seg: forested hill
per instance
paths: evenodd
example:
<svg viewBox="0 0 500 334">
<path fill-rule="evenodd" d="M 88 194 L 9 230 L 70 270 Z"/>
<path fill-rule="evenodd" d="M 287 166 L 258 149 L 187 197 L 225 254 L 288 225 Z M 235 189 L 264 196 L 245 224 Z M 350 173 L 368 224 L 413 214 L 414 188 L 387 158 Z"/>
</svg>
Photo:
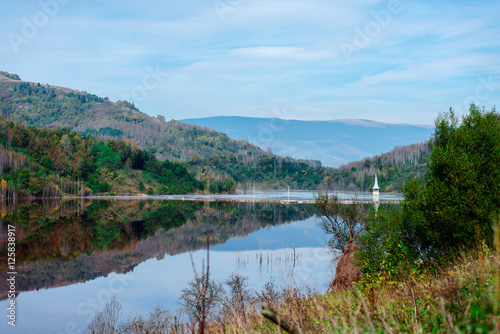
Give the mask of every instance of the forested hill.
<svg viewBox="0 0 500 334">
<path fill-rule="evenodd" d="M 381 192 L 401 191 L 404 184 L 409 178 L 420 178 L 425 176 L 428 168 L 427 163 L 429 160 L 431 152 L 431 142 L 427 141 L 426 142 L 403 146 L 398 146 L 389 152 L 343 165 L 333 170 L 325 181 L 329 190 L 370 191 L 374 184 L 374 176 L 378 174 L 378 181 Z"/>
<path fill-rule="evenodd" d="M 423 175 L 426 155 L 429 151 L 428 145 L 404 146 L 395 150 L 413 152 L 416 146 L 419 157 L 415 160 L 407 159 L 402 163 L 393 161 L 394 152 L 355 162 L 336 168 L 324 168 L 319 161 L 303 160 L 282 157 L 266 152 L 244 140 L 235 140 L 222 133 L 201 126 L 187 124 L 173 120 L 167 122 L 164 117 L 155 118 L 141 112 L 132 104 L 126 101 L 113 102 L 95 95 L 66 88 L 22 81 L 17 75 L 0 71 L 0 116 L 23 125 L 77 132 L 79 137 L 91 136 L 106 143 L 111 139 L 116 143 L 123 140 L 133 146 L 155 155 L 159 160 L 179 160 L 212 192 L 221 192 L 232 191 L 236 187 L 247 189 L 254 185 L 264 188 L 274 188 L 317 189 L 320 185 L 328 183 L 329 189 L 358 191 L 369 190 L 373 183 L 374 175 L 378 174 L 383 191 L 399 190 L 408 176 L 413 177 Z M 156 190 L 160 186 L 150 186 Z M 128 190 L 123 187 L 120 192 Z"/>
<path fill-rule="evenodd" d="M 186 193 L 204 190 L 205 186 L 180 163 L 157 160 L 155 156 L 139 149 L 132 141 L 127 142 L 123 140 L 116 142 L 112 139 L 105 141 L 96 140 L 89 136 L 82 136 L 67 129 L 38 129 L 34 127 L 27 128 L 0 118 L 0 198 L 60 197 L 65 194 L 80 196 L 96 194 L 127 194 L 156 193 L 173 194 Z"/>
<path fill-rule="evenodd" d="M 0 72 L 0 116 L 26 126 L 35 126 L 39 128 L 58 128 L 65 127 L 84 135 L 89 134 L 107 139 L 128 139 L 133 138 L 139 147 L 155 155 L 161 160 L 173 160 L 188 161 L 194 156 L 201 158 L 209 158 L 220 155 L 233 154 L 249 157 L 261 157 L 266 153 L 258 147 L 250 144 L 245 140 L 233 140 L 223 133 L 214 131 L 204 127 L 182 123 L 174 120 L 166 121 L 165 117 L 159 116 L 155 118 L 141 112 L 132 104 L 126 101 L 119 101 L 115 103 L 106 98 L 102 98 L 90 93 L 73 90 L 66 88 L 22 81 L 17 75 Z"/>
<path fill-rule="evenodd" d="M 212 184 L 212 190 L 225 190 L 233 181 L 235 173 L 255 167 L 258 172 L 247 176 L 239 175 L 238 179 L 259 184 L 263 187 L 269 187 L 276 184 L 285 185 L 301 188 L 316 188 L 325 175 L 325 169 L 319 167 L 321 162 L 278 157 L 266 152 L 245 140 L 235 140 L 222 133 L 203 127 L 187 124 L 173 120 L 167 121 L 161 116 L 155 118 L 141 112 L 132 104 L 126 101 L 112 102 L 108 99 L 99 97 L 95 95 L 66 88 L 22 81 L 17 75 L 0 71 L 0 116 L 26 126 L 54 129 L 67 128 L 83 136 L 91 135 L 95 138 L 105 140 L 133 140 L 138 147 L 154 155 L 160 160 L 175 160 L 188 163 L 191 172 L 195 173 L 197 178 Z M 283 161 L 291 166 L 290 172 L 294 175 L 285 180 L 276 175 L 274 164 L 269 175 L 269 160 L 274 158 L 280 167 Z M 221 168 L 218 162 L 220 158 L 233 160 L 237 166 L 230 171 Z"/>
</svg>

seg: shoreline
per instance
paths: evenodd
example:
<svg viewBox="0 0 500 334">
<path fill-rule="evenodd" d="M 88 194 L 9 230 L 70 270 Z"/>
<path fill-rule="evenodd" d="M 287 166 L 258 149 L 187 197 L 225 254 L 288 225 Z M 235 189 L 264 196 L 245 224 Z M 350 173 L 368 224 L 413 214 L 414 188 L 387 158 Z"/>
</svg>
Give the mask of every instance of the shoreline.
<svg viewBox="0 0 500 334">
<path fill-rule="evenodd" d="M 49 200 L 129 200 L 139 200 L 182 201 L 218 202 L 251 203 L 269 203 L 292 204 L 315 204 L 315 199 L 275 199 L 253 198 L 235 198 L 233 197 L 242 196 L 246 197 L 250 196 L 241 194 L 235 195 L 226 194 L 224 195 L 217 194 L 207 195 L 200 195 L 186 194 L 184 195 L 112 195 L 74 196 L 52 197 L 18 198 L 14 200 L 12 198 L 0 200 L 3 202 L 8 201 L 26 201 Z M 393 193 L 391 194 L 383 195 L 379 196 L 377 200 L 362 199 L 355 202 L 365 204 L 400 204 L 404 198 L 396 198 L 399 193 Z M 343 204 L 349 204 L 353 202 L 351 199 L 346 199 L 339 202 Z M 234 198 L 222 198 L 219 196 L 231 196 Z"/>
</svg>

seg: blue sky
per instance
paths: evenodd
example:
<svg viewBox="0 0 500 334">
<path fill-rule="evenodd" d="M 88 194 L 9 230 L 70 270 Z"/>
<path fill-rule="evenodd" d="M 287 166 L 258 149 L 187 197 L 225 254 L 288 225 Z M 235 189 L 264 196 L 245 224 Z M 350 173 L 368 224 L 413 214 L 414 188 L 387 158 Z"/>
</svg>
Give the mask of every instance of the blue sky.
<svg viewBox="0 0 500 334">
<path fill-rule="evenodd" d="M 86 91 L 115 100 L 126 99 L 133 102 L 145 113 L 177 119 L 223 115 L 274 117 L 307 120 L 324 120 L 354 118 L 396 123 L 431 124 L 438 114 L 452 107 L 459 113 L 465 112 L 472 101 L 490 110 L 500 98 L 500 1 L 460 1 L 372 0 L 358 1 L 336 0 L 205 0 L 121 1 L 71 0 L 12 1 L 0 0 L 2 4 L 0 15 L 0 69 L 19 74 L 25 80 L 63 86 Z"/>
</svg>

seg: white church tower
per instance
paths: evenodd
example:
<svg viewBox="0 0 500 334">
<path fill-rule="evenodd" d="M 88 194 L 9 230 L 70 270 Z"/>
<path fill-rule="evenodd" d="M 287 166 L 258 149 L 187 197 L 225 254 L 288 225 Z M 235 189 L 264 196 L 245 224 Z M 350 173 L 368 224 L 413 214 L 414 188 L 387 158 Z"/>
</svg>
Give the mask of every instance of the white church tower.
<svg viewBox="0 0 500 334">
<path fill-rule="evenodd" d="M 375 175 L 375 181 L 373 189 L 372 187 L 373 197 L 378 199 L 378 198 L 380 194 L 380 189 L 378 185 L 378 182 L 377 175 Z"/>
</svg>

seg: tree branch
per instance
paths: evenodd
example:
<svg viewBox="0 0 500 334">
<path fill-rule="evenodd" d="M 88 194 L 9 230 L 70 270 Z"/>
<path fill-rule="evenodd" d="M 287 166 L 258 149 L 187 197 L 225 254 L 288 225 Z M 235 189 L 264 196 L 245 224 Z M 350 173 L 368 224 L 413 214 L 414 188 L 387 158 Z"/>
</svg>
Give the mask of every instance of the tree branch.
<svg viewBox="0 0 500 334">
<path fill-rule="evenodd" d="M 279 326 L 284 330 L 289 333 L 292 334 L 302 334 L 301 330 L 297 327 L 290 323 L 289 321 L 282 317 L 273 309 L 266 303 L 262 304 L 262 309 L 261 314 L 265 317 Z"/>
</svg>

